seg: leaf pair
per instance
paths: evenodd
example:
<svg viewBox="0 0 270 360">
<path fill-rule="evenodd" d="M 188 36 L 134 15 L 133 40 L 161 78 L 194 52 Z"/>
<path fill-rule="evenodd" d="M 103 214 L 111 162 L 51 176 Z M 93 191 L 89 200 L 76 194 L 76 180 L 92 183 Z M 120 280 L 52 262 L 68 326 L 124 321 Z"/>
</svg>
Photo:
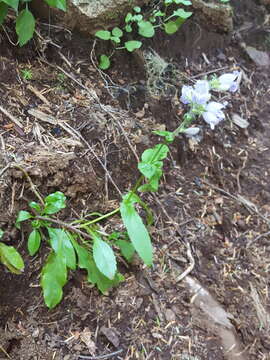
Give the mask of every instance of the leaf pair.
<svg viewBox="0 0 270 360">
<path fill-rule="evenodd" d="M 78 258 L 78 264 L 79 268 L 87 270 L 88 276 L 88 282 L 92 283 L 98 287 L 98 288 L 103 294 L 107 292 L 110 288 L 119 284 L 119 282 L 123 281 L 124 277 L 120 273 L 116 272 L 113 278 L 111 279 L 107 277 L 100 271 L 95 262 L 92 255 L 90 253 L 86 248 L 78 244 L 78 242 L 72 237 L 72 242 L 77 254 Z M 96 253 L 96 258 L 98 257 Z M 101 261 L 99 265 L 103 262 Z"/>
<path fill-rule="evenodd" d="M 162 175 L 162 171 L 163 163 L 161 160 L 165 159 L 169 150 L 168 146 L 164 144 L 158 144 L 153 148 L 145 150 L 142 155 L 142 161 L 138 164 L 138 168 L 143 175 L 148 179 L 148 183 L 143 185 L 139 187 L 138 191 L 157 191 L 159 184 L 159 180 Z"/>
<path fill-rule="evenodd" d="M 192 12 L 188 12 L 183 9 L 178 9 L 173 12 L 172 17 L 177 15 L 177 19 L 175 20 L 171 20 L 167 22 L 164 24 L 164 28 L 165 32 L 169 35 L 173 34 L 179 30 L 179 29 L 185 21 L 185 20 L 191 16 L 192 16 Z"/>
</svg>

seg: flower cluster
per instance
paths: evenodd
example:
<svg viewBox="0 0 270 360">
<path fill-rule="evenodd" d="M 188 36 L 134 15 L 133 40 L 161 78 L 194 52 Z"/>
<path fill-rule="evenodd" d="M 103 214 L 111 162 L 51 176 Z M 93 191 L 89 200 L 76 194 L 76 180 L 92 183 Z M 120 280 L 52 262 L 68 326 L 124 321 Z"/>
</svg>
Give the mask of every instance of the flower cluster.
<svg viewBox="0 0 270 360">
<path fill-rule="evenodd" d="M 221 91 L 227 91 L 234 92 L 238 90 L 238 82 L 237 80 L 240 74 L 238 71 L 232 73 L 224 74 L 217 78 L 213 78 L 211 81 L 205 80 L 198 80 L 194 86 L 188 86 L 184 85 L 182 89 L 182 93 L 180 99 L 182 103 L 190 106 L 190 113 L 194 116 L 202 116 L 205 121 L 210 125 L 211 129 L 214 129 L 217 124 L 225 118 L 225 114 L 222 110 L 226 107 L 227 103 L 221 103 L 214 101 L 210 101 L 211 97 L 210 90 Z M 188 129 L 184 132 L 190 136 L 189 131 L 192 131 Z"/>
</svg>

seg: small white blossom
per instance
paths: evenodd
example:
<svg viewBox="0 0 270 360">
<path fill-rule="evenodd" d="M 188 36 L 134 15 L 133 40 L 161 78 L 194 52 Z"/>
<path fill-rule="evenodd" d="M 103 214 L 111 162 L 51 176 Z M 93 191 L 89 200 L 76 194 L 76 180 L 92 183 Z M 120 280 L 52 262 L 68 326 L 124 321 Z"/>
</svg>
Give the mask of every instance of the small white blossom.
<svg viewBox="0 0 270 360">
<path fill-rule="evenodd" d="M 185 104 L 189 104 L 204 105 L 209 101 L 211 97 L 210 90 L 210 86 L 208 81 L 206 80 L 198 80 L 195 85 L 194 87 L 184 85 L 182 88 L 182 94 L 180 98 L 181 102 Z"/>
<path fill-rule="evenodd" d="M 186 104 L 190 104 L 192 102 L 192 98 L 193 96 L 194 90 L 192 86 L 186 86 L 185 84 L 182 88 L 182 96 L 180 98 L 181 102 L 186 105 Z"/>
<path fill-rule="evenodd" d="M 202 115 L 204 119 L 210 126 L 212 130 L 214 129 L 217 124 L 221 121 L 225 119 L 225 115 L 221 109 L 225 108 L 225 105 L 217 102 L 211 102 L 207 104 L 205 108 L 205 112 Z"/>
<path fill-rule="evenodd" d="M 217 90 L 226 91 L 236 92 L 237 91 L 239 86 L 238 87 L 237 79 L 240 74 L 240 72 L 239 71 L 235 71 L 232 73 L 224 74 L 220 76 L 217 80 L 218 80 L 218 85 Z"/>
<path fill-rule="evenodd" d="M 210 90 L 210 86 L 208 81 L 206 80 L 198 80 L 195 85 L 193 94 L 192 98 L 192 102 L 199 105 L 204 105 L 209 101 L 211 97 Z"/>
<path fill-rule="evenodd" d="M 192 127 L 188 128 L 184 130 L 184 134 L 188 137 L 192 137 L 196 136 L 199 133 L 200 129 L 199 127 Z"/>
</svg>

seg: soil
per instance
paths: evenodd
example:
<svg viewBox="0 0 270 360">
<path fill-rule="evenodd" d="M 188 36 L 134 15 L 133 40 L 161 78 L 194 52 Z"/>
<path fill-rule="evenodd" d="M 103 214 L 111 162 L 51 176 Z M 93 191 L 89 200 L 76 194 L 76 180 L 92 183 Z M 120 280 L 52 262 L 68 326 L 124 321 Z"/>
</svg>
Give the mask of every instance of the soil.
<svg viewBox="0 0 270 360">
<path fill-rule="evenodd" d="M 17 211 L 27 209 L 27 201 L 36 200 L 28 182 L 18 169 L 0 170 L 0 228 L 5 231 L 4 242 L 17 248 L 25 258 L 25 272 L 21 275 L 12 275 L 1 265 L 0 289 L 0 359 L 41 360 L 105 359 L 171 359 L 194 360 L 249 359 L 270 360 L 270 318 L 269 287 L 270 249 L 269 241 L 270 191 L 269 179 L 270 165 L 270 88 L 269 67 L 259 68 L 246 54 L 243 43 L 269 53 L 269 16 L 265 7 L 252 0 L 234 1 L 234 34 L 217 33 L 195 14 L 175 35 L 168 37 L 161 33 L 145 43 L 144 50 L 154 52 L 168 64 L 158 86 L 149 80 L 142 52 L 134 54 L 120 53 L 115 56 L 110 70 L 105 74 L 99 72 L 93 61 L 104 45 L 93 46 L 93 39 L 85 39 L 79 34 L 39 25 L 40 36 L 21 49 L 8 42 L 14 38 L 12 23 L 7 23 L 0 37 L 0 105 L 16 118 L 21 127 L 0 111 L 1 169 L 15 161 L 26 170 L 35 186 L 43 196 L 58 190 L 64 192 L 68 198 L 68 207 L 61 212 L 59 219 L 69 222 L 92 212 L 108 213 L 119 205 L 120 195 L 130 189 L 138 175 L 136 155 L 160 140 L 151 132 L 156 129 L 174 130 L 180 122 L 185 109 L 178 99 L 181 86 L 210 74 L 219 74 L 237 69 L 243 71 L 240 91 L 224 98 L 230 105 L 226 108 L 227 119 L 211 131 L 208 125 L 198 120 L 202 135 L 199 142 L 181 136 L 172 146 L 158 193 L 142 196 L 154 211 L 155 220 L 150 230 L 154 248 L 154 267 L 148 270 L 137 258 L 131 265 L 119 264 L 125 280 L 105 296 L 87 283 L 84 271 L 70 272 L 62 301 L 54 310 L 48 310 L 44 304 L 39 283 L 40 270 L 48 252 L 45 245 L 39 255 L 32 258 L 27 253 L 26 241 L 29 230 L 26 225 L 21 233 L 14 227 Z M 124 230 L 120 218 L 116 216 L 101 224 L 106 231 Z M 246 120 L 249 126 L 241 127 L 233 121 L 235 113 Z M 31 69 L 32 79 L 27 81 L 21 76 L 24 69 Z M 179 276 L 194 263 L 190 273 L 180 280 Z"/>
</svg>

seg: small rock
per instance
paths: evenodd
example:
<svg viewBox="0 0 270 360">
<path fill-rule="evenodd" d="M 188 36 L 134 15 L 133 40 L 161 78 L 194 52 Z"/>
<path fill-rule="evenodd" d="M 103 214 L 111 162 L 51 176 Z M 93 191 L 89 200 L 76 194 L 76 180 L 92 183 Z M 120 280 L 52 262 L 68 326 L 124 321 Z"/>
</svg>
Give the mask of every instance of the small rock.
<svg viewBox="0 0 270 360">
<path fill-rule="evenodd" d="M 234 113 L 232 116 L 232 120 L 235 124 L 241 128 L 243 128 L 243 129 L 248 127 L 249 126 L 249 122 L 245 119 L 238 115 L 239 114 Z"/>
<path fill-rule="evenodd" d="M 174 312 L 170 309 L 166 309 L 165 312 L 165 317 L 168 322 L 170 322 L 175 321 L 176 317 Z"/>
<path fill-rule="evenodd" d="M 120 340 L 119 342 L 119 337 L 115 329 L 113 328 L 108 328 L 104 326 L 102 326 L 100 330 L 101 333 L 106 337 L 109 342 L 113 344 L 116 348 L 119 346 Z"/>
<path fill-rule="evenodd" d="M 37 338 L 39 335 L 39 328 L 38 328 L 34 330 L 32 334 L 32 336 L 33 338 Z"/>
<path fill-rule="evenodd" d="M 80 340 L 85 343 L 91 355 L 95 355 L 96 350 L 96 346 L 94 342 L 91 338 L 92 338 L 92 334 L 88 327 L 86 327 L 80 335 Z"/>
<path fill-rule="evenodd" d="M 250 46 L 247 46 L 246 45 L 245 50 L 249 56 L 255 63 L 257 65 L 263 67 L 269 67 L 270 63 L 270 59 L 268 54 L 266 52 L 260 51 L 255 48 Z"/>
</svg>

